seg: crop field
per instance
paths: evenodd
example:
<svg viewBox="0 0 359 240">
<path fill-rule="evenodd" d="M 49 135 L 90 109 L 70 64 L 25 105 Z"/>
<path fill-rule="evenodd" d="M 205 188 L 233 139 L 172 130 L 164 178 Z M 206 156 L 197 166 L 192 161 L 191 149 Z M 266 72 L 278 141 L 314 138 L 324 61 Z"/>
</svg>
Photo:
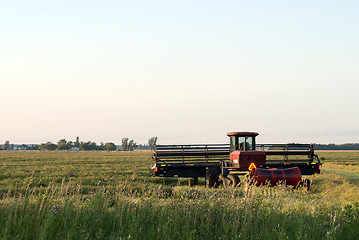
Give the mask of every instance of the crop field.
<svg viewBox="0 0 359 240">
<path fill-rule="evenodd" d="M 209 189 L 204 186 L 204 179 L 200 179 L 198 187 L 187 187 L 188 179 L 168 179 L 151 177 L 150 170 L 153 164 L 150 151 L 120 152 L 8 151 L 0 151 L 0 239 L 317 239 L 358 239 L 359 233 L 359 152 L 317 152 L 320 158 L 324 156 L 322 174 L 308 177 L 312 182 L 311 192 L 300 188 L 296 190 L 282 186 L 271 187 L 265 186 L 257 187 L 244 184 L 232 191 L 221 188 Z"/>
</svg>

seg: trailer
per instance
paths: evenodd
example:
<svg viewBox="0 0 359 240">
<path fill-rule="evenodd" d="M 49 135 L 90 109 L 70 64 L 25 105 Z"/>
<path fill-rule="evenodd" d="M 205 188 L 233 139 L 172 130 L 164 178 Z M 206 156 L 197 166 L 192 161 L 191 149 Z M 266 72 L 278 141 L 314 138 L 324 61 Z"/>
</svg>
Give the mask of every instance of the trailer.
<svg viewBox="0 0 359 240">
<path fill-rule="evenodd" d="M 319 174 L 322 165 L 318 157 L 314 152 L 313 144 L 256 144 L 256 138 L 259 134 L 255 132 L 232 132 L 227 134 L 230 140 L 230 144 L 202 144 L 180 145 L 156 145 L 153 157 L 155 164 L 153 168 L 154 176 L 163 177 L 174 177 L 189 178 L 189 186 L 198 184 L 198 178 L 205 177 L 205 182 L 207 187 L 216 187 L 222 184 L 226 188 L 234 188 L 240 184 L 240 176 L 245 175 L 250 182 L 257 185 L 268 184 L 275 185 L 282 182 L 288 185 L 297 186 L 302 185 L 309 189 L 311 182 L 307 179 L 302 180 L 302 175 L 308 175 Z"/>
</svg>

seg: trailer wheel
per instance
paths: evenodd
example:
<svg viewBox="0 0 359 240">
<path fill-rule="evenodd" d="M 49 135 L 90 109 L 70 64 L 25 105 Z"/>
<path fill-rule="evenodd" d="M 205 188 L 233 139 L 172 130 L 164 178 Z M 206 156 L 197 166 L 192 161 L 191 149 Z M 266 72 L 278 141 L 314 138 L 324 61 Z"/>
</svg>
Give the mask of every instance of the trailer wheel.
<svg viewBox="0 0 359 240">
<path fill-rule="evenodd" d="M 218 184 L 219 172 L 218 168 L 213 167 L 206 169 L 206 178 L 205 176 L 206 187 L 218 187 Z"/>
<path fill-rule="evenodd" d="M 194 185 L 198 185 L 198 177 L 197 177 L 195 178 L 194 179 Z"/>
<path fill-rule="evenodd" d="M 303 182 L 303 186 L 307 192 L 308 190 L 309 192 L 311 185 L 311 181 L 309 179 L 305 179 Z"/>
<path fill-rule="evenodd" d="M 225 177 L 223 180 L 223 184 L 224 188 L 229 189 L 237 187 L 237 186 L 240 182 L 240 180 L 237 175 L 229 174 L 226 179 Z"/>
</svg>

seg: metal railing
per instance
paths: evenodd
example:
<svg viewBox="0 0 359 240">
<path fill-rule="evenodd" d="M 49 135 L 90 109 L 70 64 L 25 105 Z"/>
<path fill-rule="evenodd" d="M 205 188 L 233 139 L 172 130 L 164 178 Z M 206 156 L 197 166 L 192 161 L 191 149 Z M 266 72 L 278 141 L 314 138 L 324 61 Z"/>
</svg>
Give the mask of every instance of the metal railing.
<svg viewBox="0 0 359 240">
<path fill-rule="evenodd" d="M 187 162 L 216 162 L 225 160 L 229 161 L 230 148 L 230 144 L 193 144 L 189 145 L 156 145 L 153 157 L 157 162 L 180 162 L 184 163 Z M 295 161 L 312 162 L 315 157 L 313 146 L 312 144 L 256 144 L 256 151 L 264 151 L 267 156 L 267 160 L 272 162 L 277 161 L 282 162 Z M 289 156 L 297 158 L 291 159 L 290 160 Z"/>
<path fill-rule="evenodd" d="M 229 144 L 192 144 L 190 145 L 160 145 L 156 146 L 155 150 L 154 157 L 156 161 L 165 162 L 185 162 L 189 161 L 202 162 L 217 162 L 223 160 L 228 160 L 229 152 Z"/>
</svg>

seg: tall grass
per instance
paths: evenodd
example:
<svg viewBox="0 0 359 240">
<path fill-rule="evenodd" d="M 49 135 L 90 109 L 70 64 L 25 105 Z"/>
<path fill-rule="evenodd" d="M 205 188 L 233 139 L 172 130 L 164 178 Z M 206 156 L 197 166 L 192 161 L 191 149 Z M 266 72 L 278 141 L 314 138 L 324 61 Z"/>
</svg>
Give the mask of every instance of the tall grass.
<svg viewBox="0 0 359 240">
<path fill-rule="evenodd" d="M 138 192 L 130 191 L 124 186 L 107 187 L 85 195 L 80 194 L 79 188 L 72 190 L 69 184 L 59 187 L 49 185 L 43 194 L 32 194 L 29 188 L 25 194 L 11 197 L 5 196 L 1 199 L 0 211 L 1 215 L 0 230 L 0 236 L 4 239 L 156 239 L 332 239 L 355 239 L 359 231 L 357 227 L 359 223 L 359 204 L 347 205 L 343 208 L 338 206 L 332 206 L 327 202 L 323 203 L 304 200 L 309 198 L 308 193 L 302 191 L 294 192 L 285 189 L 265 187 L 258 188 L 254 187 L 244 188 L 232 191 L 218 191 L 211 189 L 203 189 L 182 187 L 176 188 L 174 192 L 168 193 L 165 189 L 151 188 L 147 190 L 147 197 L 138 197 Z M 282 197 L 289 194 L 292 198 Z"/>
<path fill-rule="evenodd" d="M 359 235 L 359 185 L 345 176 L 328 173 L 312 177 L 314 190 L 307 192 L 302 189 L 294 190 L 284 186 L 270 187 L 254 187 L 244 184 L 239 188 L 230 191 L 222 188 L 208 189 L 203 186 L 189 187 L 185 186 L 186 181 L 182 179 L 169 180 L 154 178 L 149 175 L 148 170 L 151 165 L 150 154 L 141 152 L 135 153 L 50 153 L 0 152 L 1 170 L 4 176 L 0 181 L 1 190 L 0 201 L 0 235 L 2 239 L 356 239 Z M 332 164 L 331 169 L 337 168 L 346 170 L 345 166 Z"/>
</svg>

